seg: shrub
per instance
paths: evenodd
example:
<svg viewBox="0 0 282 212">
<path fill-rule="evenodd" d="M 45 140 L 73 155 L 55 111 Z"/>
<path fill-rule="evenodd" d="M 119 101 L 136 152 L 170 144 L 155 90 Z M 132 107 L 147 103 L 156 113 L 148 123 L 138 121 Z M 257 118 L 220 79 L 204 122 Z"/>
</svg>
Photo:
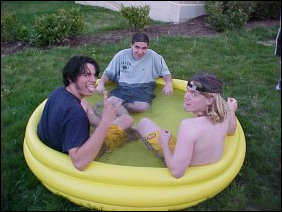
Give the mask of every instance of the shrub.
<svg viewBox="0 0 282 212">
<path fill-rule="evenodd" d="M 250 15 L 253 11 L 255 7 L 255 2 L 247 1 L 207 1 L 205 5 L 205 7 L 209 24 L 217 31 L 223 31 L 228 30 L 239 29 L 245 26 L 245 24 L 249 19 Z"/>
<path fill-rule="evenodd" d="M 73 8 L 67 11 L 66 11 L 62 9 L 59 12 L 60 17 L 63 17 L 67 28 L 66 31 L 68 32 L 68 36 L 74 36 L 78 34 L 79 32 L 83 30 L 84 26 L 84 24 L 81 12 L 79 9 L 78 9 Z"/>
<path fill-rule="evenodd" d="M 129 24 L 139 31 L 143 30 L 144 28 L 150 24 L 150 20 L 149 16 L 150 6 L 146 5 L 142 7 L 143 6 L 138 6 L 124 7 L 122 4 L 121 13 L 122 17 L 126 18 Z"/>
<path fill-rule="evenodd" d="M 210 25 L 217 31 L 224 31 L 224 29 L 226 29 L 228 24 L 227 20 L 226 15 L 223 14 L 223 2 L 219 1 L 211 2 L 212 1 L 207 1 L 205 4 L 205 8 L 207 15 L 207 19 Z"/>
<path fill-rule="evenodd" d="M 16 16 L 14 13 L 6 13 L 3 15 L 1 15 L 1 40 L 4 41 L 12 41 L 16 39 L 16 27 L 17 23 Z"/>
<path fill-rule="evenodd" d="M 5 14 L 1 15 L 1 40 L 4 41 L 8 41 L 8 42 L 20 40 L 27 40 L 28 38 L 28 32 L 27 28 L 19 23 L 18 22 L 15 13 L 3 13 Z"/>
<path fill-rule="evenodd" d="M 55 13 L 50 14 L 41 16 L 40 17 L 36 16 L 34 22 L 34 27 L 32 35 L 32 42 L 36 44 L 41 46 L 55 44 L 61 41 L 65 38 L 77 35 L 77 34 L 83 30 L 84 26 L 82 16 L 80 10 L 75 8 L 71 8 L 70 10 L 66 10 L 62 9 Z"/>
<path fill-rule="evenodd" d="M 27 27 L 23 25 L 19 25 L 17 29 L 17 40 L 26 41 L 28 42 L 30 39 L 30 35 L 29 31 Z"/>
<path fill-rule="evenodd" d="M 279 19 L 280 15 L 281 7 L 281 2 L 279 1 L 256 1 L 256 6 L 252 14 L 251 13 L 251 18 L 260 20 L 271 19 Z"/>
</svg>

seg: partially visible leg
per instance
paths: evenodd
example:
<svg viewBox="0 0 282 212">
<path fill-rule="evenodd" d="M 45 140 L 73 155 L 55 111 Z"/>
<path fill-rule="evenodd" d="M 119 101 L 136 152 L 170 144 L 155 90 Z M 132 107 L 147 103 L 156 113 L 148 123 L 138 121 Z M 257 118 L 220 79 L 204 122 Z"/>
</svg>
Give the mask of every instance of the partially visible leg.
<svg viewBox="0 0 282 212">
<path fill-rule="evenodd" d="M 120 126 L 123 130 L 127 130 L 128 129 L 132 126 L 134 122 L 132 117 L 129 115 L 122 115 L 118 117 L 117 117 L 113 123 L 114 124 Z"/>
<path fill-rule="evenodd" d="M 158 158 L 162 158 L 163 156 L 162 150 L 161 146 L 159 142 L 159 134 L 162 129 L 155 123 L 149 119 L 148 118 L 144 118 L 139 121 L 138 129 L 137 129 L 143 141 L 146 145 Z M 171 140 L 169 142 L 169 146 L 171 151 L 174 151 L 176 143 L 176 138 L 172 136 Z"/>
<path fill-rule="evenodd" d="M 142 140 L 149 150 L 153 152 L 155 156 L 159 158 L 164 162 L 164 159 L 162 155 L 162 152 L 160 144 L 158 140 L 158 133 L 155 132 L 157 131 L 161 131 L 161 128 L 155 123 L 148 118 L 144 118 L 140 120 L 137 130 L 142 138 Z M 146 137 L 149 136 L 150 138 Z"/>
<path fill-rule="evenodd" d="M 136 128 L 134 127 L 133 126 L 134 122 L 133 118 L 129 115 L 123 115 L 119 117 L 112 123 L 119 126 L 126 132 L 126 140 L 129 141 L 134 141 L 140 139 L 140 135 Z"/>
<path fill-rule="evenodd" d="M 134 101 L 136 102 L 130 103 L 126 103 L 125 106 L 129 111 L 134 112 L 143 112 L 147 111 L 150 107 L 150 104 L 146 102 Z"/>
<path fill-rule="evenodd" d="M 143 138 L 150 133 L 157 131 L 161 131 L 161 128 L 155 123 L 148 118 L 145 118 L 141 119 L 138 125 L 137 129 L 139 133 Z"/>
<path fill-rule="evenodd" d="M 111 96 L 108 100 L 114 104 L 115 105 L 120 104 L 118 103 L 123 102 L 123 100 L 117 97 L 113 96 Z M 129 114 L 126 108 L 122 105 L 121 105 L 118 111 L 118 115 L 127 115 Z"/>
<path fill-rule="evenodd" d="M 123 115 L 119 117 L 115 119 L 115 120 L 109 128 L 104 143 L 106 145 L 107 149 L 112 150 L 116 149 L 116 148 L 121 146 L 125 141 L 127 136 L 127 134 L 126 130 L 128 130 L 133 124 L 133 118 L 129 115 Z"/>
</svg>

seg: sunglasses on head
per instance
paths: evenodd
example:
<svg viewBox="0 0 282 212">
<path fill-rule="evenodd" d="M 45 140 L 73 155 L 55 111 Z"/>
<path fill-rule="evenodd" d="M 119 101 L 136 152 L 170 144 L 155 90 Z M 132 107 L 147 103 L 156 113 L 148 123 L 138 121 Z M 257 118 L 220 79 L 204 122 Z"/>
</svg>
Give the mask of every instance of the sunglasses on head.
<svg viewBox="0 0 282 212">
<path fill-rule="evenodd" d="M 202 91 L 200 92 L 205 92 L 205 90 L 201 83 L 197 81 L 193 81 L 195 80 L 191 81 L 188 81 L 187 86 L 193 90 Z"/>
</svg>

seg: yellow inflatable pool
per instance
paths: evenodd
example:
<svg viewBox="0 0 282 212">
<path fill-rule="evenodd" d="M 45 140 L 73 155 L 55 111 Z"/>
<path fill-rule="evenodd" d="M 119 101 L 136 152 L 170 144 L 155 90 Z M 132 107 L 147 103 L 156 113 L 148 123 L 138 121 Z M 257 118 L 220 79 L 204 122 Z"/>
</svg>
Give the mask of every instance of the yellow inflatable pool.
<svg viewBox="0 0 282 212">
<path fill-rule="evenodd" d="M 50 148 L 41 142 L 37 135 L 36 128 L 46 101 L 46 100 L 38 106 L 29 119 L 26 129 L 23 148 L 26 161 L 30 169 L 43 184 L 52 192 L 58 195 L 61 195 L 75 203 L 89 208 L 101 210 L 147 210 L 177 210 L 193 206 L 212 197 L 220 192 L 229 185 L 241 169 L 245 156 L 246 147 L 244 133 L 238 119 L 237 122 L 237 127 L 235 135 L 226 137 L 226 143 L 223 158 L 218 162 L 213 164 L 195 167 L 189 167 L 183 177 L 178 179 L 171 176 L 167 168 L 142 167 L 115 165 L 94 161 L 89 165 L 85 171 L 79 171 L 75 169 L 68 155 L 61 153 Z M 173 84 L 174 88 L 186 90 L 187 81 L 174 79 Z M 157 83 L 163 84 L 163 80 L 158 80 Z"/>
</svg>

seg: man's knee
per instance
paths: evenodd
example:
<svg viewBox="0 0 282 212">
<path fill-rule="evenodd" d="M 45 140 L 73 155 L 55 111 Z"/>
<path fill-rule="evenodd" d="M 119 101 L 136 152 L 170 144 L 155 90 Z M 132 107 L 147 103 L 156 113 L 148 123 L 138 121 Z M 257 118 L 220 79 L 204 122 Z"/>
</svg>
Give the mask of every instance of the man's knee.
<svg viewBox="0 0 282 212">
<path fill-rule="evenodd" d="M 150 104 L 149 104 L 145 102 L 136 102 L 132 103 L 129 103 L 125 104 L 126 108 L 131 111 L 134 112 L 143 112 L 147 111 L 150 107 Z"/>
<path fill-rule="evenodd" d="M 113 96 L 112 96 L 107 99 L 113 104 L 118 104 L 123 101 L 123 100 L 117 97 Z"/>
<path fill-rule="evenodd" d="M 145 117 L 146 118 L 142 118 L 139 122 L 138 127 L 138 129 L 143 128 L 143 126 L 145 126 L 152 121 L 150 119 Z"/>
<path fill-rule="evenodd" d="M 124 120 L 124 122 L 129 126 L 127 128 L 131 127 L 133 125 L 134 121 L 132 117 L 133 116 L 127 115 L 122 115 L 122 117 Z"/>
<path fill-rule="evenodd" d="M 139 109 L 143 111 L 145 111 L 149 109 L 150 107 L 151 106 L 147 103 L 143 103 L 139 105 Z"/>
<path fill-rule="evenodd" d="M 133 125 L 134 121 L 132 117 L 129 115 L 123 115 L 119 117 L 113 122 L 118 125 L 123 129 L 125 130 L 129 128 Z"/>
</svg>

